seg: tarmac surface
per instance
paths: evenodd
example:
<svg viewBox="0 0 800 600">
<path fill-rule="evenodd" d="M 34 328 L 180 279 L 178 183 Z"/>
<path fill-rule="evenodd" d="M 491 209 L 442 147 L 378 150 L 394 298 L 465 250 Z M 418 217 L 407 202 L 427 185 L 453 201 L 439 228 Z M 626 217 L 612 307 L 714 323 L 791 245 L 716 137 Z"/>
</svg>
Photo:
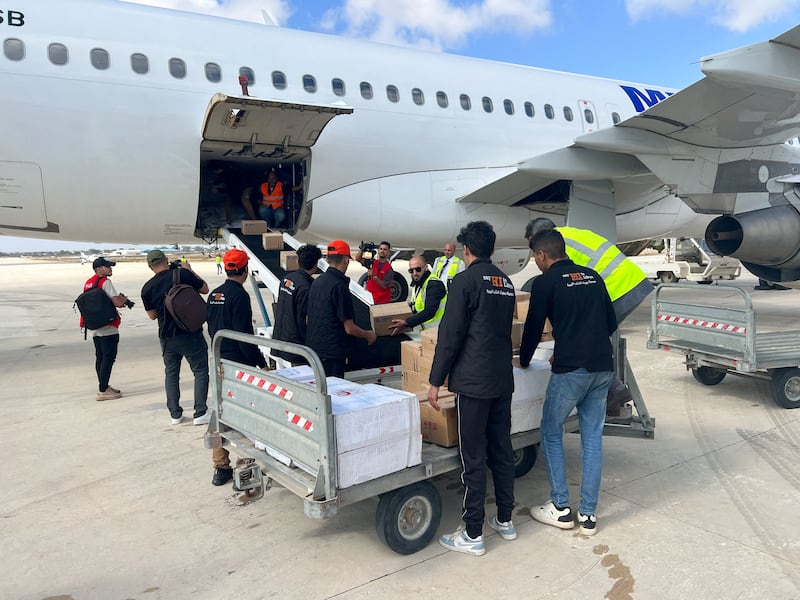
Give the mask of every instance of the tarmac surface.
<svg viewBox="0 0 800 600">
<path fill-rule="evenodd" d="M 0 363 L 3 367 L 1 440 L 9 459 L 0 473 L 1 571 L 0 598 L 42 600 L 302 598 L 306 599 L 417 598 L 680 599 L 800 599 L 800 534 L 794 520 L 800 498 L 800 410 L 779 409 L 770 398 L 768 381 L 729 376 L 716 387 L 701 386 L 686 371 L 679 355 L 645 349 L 650 303 L 641 306 L 622 326 L 636 378 L 657 425 L 655 439 L 606 438 L 597 535 L 590 538 L 533 522 L 527 510 L 548 500 L 549 488 L 541 459 L 527 476 L 517 480 L 514 519 L 520 538 L 506 542 L 487 526 L 483 531 L 488 553 L 480 558 L 445 551 L 435 541 L 415 555 L 399 556 L 380 543 L 375 532 L 375 498 L 346 507 L 334 519 L 319 521 L 305 517 L 301 500 L 286 490 L 275 486 L 261 500 L 241 507 L 230 487 L 213 487 L 210 451 L 203 448 L 204 427 L 170 425 L 163 389 L 163 369 L 155 324 L 146 317 L 138 294 L 150 273 L 143 261 L 119 263 L 112 278 L 117 288 L 137 303 L 133 310 L 123 309 L 119 356 L 110 381 L 124 392 L 124 398 L 97 403 L 92 341 L 84 341 L 71 305 L 92 269 L 75 263 L 52 264 L 7 260 L 0 263 L 3 285 L 0 291 Z M 800 330 L 798 290 L 753 292 L 754 278 L 745 276 L 731 284 L 752 291 L 760 326 Z M 435 480 L 444 502 L 440 534 L 451 531 L 459 524 L 461 485 L 456 473 Z M 569 435 L 565 441 L 573 506 L 577 504 L 580 471 L 578 435 Z M 212 288 L 222 282 L 211 260 L 193 265 Z M 183 367 L 183 407 L 191 413 L 191 372 Z M 486 514 L 495 512 L 490 495 Z M 528 275 L 513 277 L 520 286 Z M 696 286 L 700 295 L 713 291 Z"/>
</svg>

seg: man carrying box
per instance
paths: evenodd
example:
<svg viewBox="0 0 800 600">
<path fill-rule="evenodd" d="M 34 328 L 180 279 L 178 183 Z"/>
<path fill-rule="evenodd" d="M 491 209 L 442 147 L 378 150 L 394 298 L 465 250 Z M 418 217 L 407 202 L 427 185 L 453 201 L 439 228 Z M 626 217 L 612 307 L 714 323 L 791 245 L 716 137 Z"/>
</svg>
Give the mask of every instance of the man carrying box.
<svg viewBox="0 0 800 600">
<path fill-rule="evenodd" d="M 511 399 L 513 391 L 511 328 L 515 304 L 514 288 L 507 276 L 491 262 L 496 236 L 490 224 L 481 221 L 468 223 L 461 231 L 457 239 L 464 247 L 464 259 L 468 268 L 451 282 L 447 307 L 438 330 L 438 339 L 429 381 L 428 400 L 432 408 L 439 410 L 438 396 L 445 379 L 449 374 L 449 389 L 455 393 L 459 425 L 459 450 L 463 466 L 462 478 L 465 488 L 462 516 L 465 526 L 459 527 L 454 533 L 441 536 L 438 542 L 446 549 L 478 556 L 485 554 L 482 530 L 485 515 L 486 483 L 486 467 L 488 462 L 494 483 L 497 512 L 487 523 L 506 540 L 516 539 L 517 535 L 512 519 L 514 500 L 514 461 L 510 435 L 511 419 Z"/>
<path fill-rule="evenodd" d="M 345 274 L 350 261 L 351 253 L 349 245 L 341 240 L 335 240 L 328 245 L 327 254 L 328 269 L 314 281 L 310 288 L 308 302 L 308 322 L 306 344 L 320 356 L 326 376 L 344 377 L 347 348 L 347 336 L 359 337 L 366 340 L 369 346 L 377 340 L 375 331 L 365 330 L 355 324 L 353 302 L 349 290 L 349 279 Z"/>
<path fill-rule="evenodd" d="M 411 308 L 415 314 L 407 319 L 394 319 L 391 326 L 392 336 L 400 333 L 406 328 L 412 329 L 419 324 L 423 330 L 438 327 L 444 312 L 447 295 L 444 283 L 429 271 L 427 264 L 422 256 L 418 255 L 410 258 L 408 271 L 412 279 L 412 293 Z"/>
</svg>

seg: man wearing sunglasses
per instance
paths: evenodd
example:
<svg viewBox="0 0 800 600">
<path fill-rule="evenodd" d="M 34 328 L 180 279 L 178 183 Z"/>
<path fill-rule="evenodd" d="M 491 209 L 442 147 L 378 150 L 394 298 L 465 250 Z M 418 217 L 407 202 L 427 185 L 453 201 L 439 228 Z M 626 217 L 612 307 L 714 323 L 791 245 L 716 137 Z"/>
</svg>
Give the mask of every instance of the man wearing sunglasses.
<svg viewBox="0 0 800 600">
<path fill-rule="evenodd" d="M 444 283 L 437 277 L 430 272 L 427 264 L 422 256 L 417 255 L 410 258 L 408 271 L 412 279 L 411 285 L 412 291 L 411 307 L 414 314 L 406 320 L 398 319 L 393 320 L 391 328 L 393 336 L 408 328 L 412 329 L 418 325 L 423 329 L 438 327 L 440 321 L 444 312 L 446 300 L 446 291 Z"/>
</svg>

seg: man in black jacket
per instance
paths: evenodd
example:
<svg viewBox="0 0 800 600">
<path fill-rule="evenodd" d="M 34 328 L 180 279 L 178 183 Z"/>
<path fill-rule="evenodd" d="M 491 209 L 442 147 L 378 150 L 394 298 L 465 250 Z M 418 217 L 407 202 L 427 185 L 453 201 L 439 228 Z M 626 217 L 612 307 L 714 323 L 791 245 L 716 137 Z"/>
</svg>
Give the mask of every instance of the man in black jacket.
<svg viewBox="0 0 800 600">
<path fill-rule="evenodd" d="M 306 341 L 308 302 L 308 293 L 313 280 L 312 275 L 318 271 L 318 262 L 322 255 L 321 250 L 313 245 L 304 245 L 297 250 L 299 269 L 286 274 L 280 286 L 275 314 L 275 323 L 272 335 L 273 339 L 305 345 Z M 298 355 L 278 350 L 272 350 L 272 354 L 289 361 L 294 365 L 307 363 L 306 359 Z"/>
<path fill-rule="evenodd" d="M 535 262 L 543 274 L 534 280 L 531 290 L 532 302 L 525 322 L 518 364 L 523 368 L 527 368 L 543 331 L 546 317 L 552 323 L 555 342 L 551 377 L 547 387 L 540 430 L 542 450 L 545 456 L 551 489 L 550 501 L 542 506 L 531 509 L 531 515 L 537 521 L 563 529 L 574 528 L 564 465 L 563 432 L 566 419 L 573 409 L 578 408 L 582 451 L 582 474 L 578 520 L 582 535 L 593 535 L 596 531 L 596 509 L 601 479 L 602 457 L 602 436 L 605 420 L 607 391 L 613 376 L 612 346 L 609 338 L 617 328 L 617 320 L 612 303 L 601 276 L 595 270 L 577 265 L 567 257 L 563 235 L 551 229 L 536 233 L 529 243 Z"/>
<path fill-rule="evenodd" d="M 468 223 L 456 239 L 464 246 L 464 259 L 468 269 L 453 279 L 448 292 L 447 306 L 439 328 L 437 346 L 429 380 L 431 385 L 428 395 L 429 404 L 438 411 L 438 390 L 449 373 L 449 389 L 455 393 L 459 424 L 459 448 L 463 466 L 462 481 L 465 486 L 462 516 L 466 527 L 440 537 L 439 543 L 447 549 L 474 555 L 483 555 L 485 551 L 482 535 L 486 489 L 486 464 L 491 469 L 494 483 L 497 513 L 488 520 L 489 526 L 498 531 L 503 539 L 512 540 L 518 537 L 511 518 L 514 502 L 514 462 L 510 434 L 510 409 L 513 386 L 511 328 L 515 302 L 514 287 L 506 275 L 491 263 L 496 236 L 490 224 L 481 221 Z"/>
<path fill-rule="evenodd" d="M 212 339 L 219 330 L 226 329 L 253 335 L 252 310 L 249 294 L 242 287 L 248 276 L 248 255 L 239 249 L 230 249 L 224 255 L 223 264 L 227 277 L 226 281 L 209 294 L 207 304 L 207 321 L 209 333 Z M 266 367 L 266 359 L 256 345 L 224 338 L 221 344 L 221 357 L 238 363 L 260 367 Z M 233 477 L 228 452 L 224 447 L 212 449 L 212 458 L 214 466 L 213 485 L 221 486 Z"/>
</svg>

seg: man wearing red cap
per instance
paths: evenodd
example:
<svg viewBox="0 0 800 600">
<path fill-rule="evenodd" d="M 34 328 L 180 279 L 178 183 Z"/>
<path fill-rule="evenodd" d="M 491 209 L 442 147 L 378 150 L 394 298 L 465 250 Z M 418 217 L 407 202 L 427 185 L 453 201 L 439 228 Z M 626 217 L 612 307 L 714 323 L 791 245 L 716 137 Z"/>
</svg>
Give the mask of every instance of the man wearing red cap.
<svg viewBox="0 0 800 600">
<path fill-rule="evenodd" d="M 224 283 L 209 294 L 207 302 L 207 320 L 209 335 L 213 338 L 218 330 L 227 329 L 253 335 L 251 298 L 242 286 L 248 277 L 248 255 L 239 249 L 230 249 L 224 254 L 223 263 L 227 278 Z M 266 366 L 266 361 L 256 345 L 225 339 L 221 345 L 221 357 L 242 364 L 260 367 Z M 213 485 L 221 486 L 231 479 L 232 475 L 228 451 L 222 447 L 213 449 L 212 458 L 214 466 Z"/>
<path fill-rule="evenodd" d="M 345 274 L 351 258 L 350 246 L 342 240 L 335 240 L 328 245 L 327 254 L 328 269 L 314 281 L 310 288 L 308 302 L 308 322 L 306 344 L 317 353 L 321 360 L 327 376 L 344 377 L 348 340 L 348 335 L 365 339 L 370 346 L 376 341 L 376 335 L 374 331 L 363 329 L 355 324 L 353 303 L 349 291 L 349 279 Z"/>
</svg>

